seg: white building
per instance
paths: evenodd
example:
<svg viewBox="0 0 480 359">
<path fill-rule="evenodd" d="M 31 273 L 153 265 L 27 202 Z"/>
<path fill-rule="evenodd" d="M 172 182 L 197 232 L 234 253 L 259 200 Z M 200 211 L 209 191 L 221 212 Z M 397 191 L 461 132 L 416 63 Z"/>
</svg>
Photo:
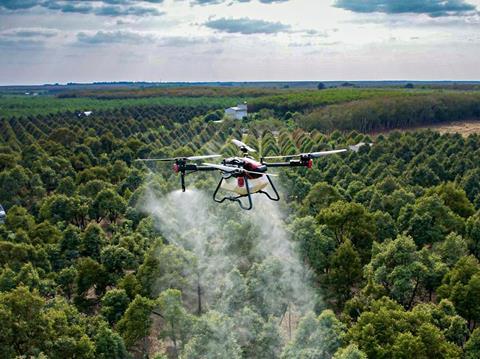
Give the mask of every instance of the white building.
<svg viewBox="0 0 480 359">
<path fill-rule="evenodd" d="M 234 119 L 240 120 L 247 116 L 248 114 L 247 104 L 245 103 L 243 104 L 238 104 L 237 106 L 229 108 L 225 110 L 225 116 Z"/>
</svg>

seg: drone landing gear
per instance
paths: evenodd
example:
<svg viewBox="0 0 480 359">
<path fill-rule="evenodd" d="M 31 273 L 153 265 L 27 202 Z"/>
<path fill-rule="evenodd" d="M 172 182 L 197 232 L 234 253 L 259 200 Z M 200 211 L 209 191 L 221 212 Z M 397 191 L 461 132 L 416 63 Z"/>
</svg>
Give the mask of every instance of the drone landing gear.
<svg viewBox="0 0 480 359">
<path fill-rule="evenodd" d="M 228 200 L 228 201 L 237 202 L 242 209 L 246 210 L 250 210 L 253 208 L 252 195 L 249 188 L 248 179 L 245 175 L 244 177 L 243 177 L 247 191 L 247 195 L 231 196 L 226 196 L 220 199 L 216 197 L 218 193 L 224 180 L 224 178 L 221 179 L 214 193 L 213 197 L 214 201 L 218 203 L 222 203 Z M 274 194 L 273 196 L 269 193 L 265 191 L 261 190 L 257 192 L 263 194 L 273 201 L 279 201 L 280 197 L 275 186 L 274 185 L 270 177 L 267 175 L 268 180 L 273 190 Z M 248 206 L 244 205 L 240 198 L 248 198 Z"/>
<path fill-rule="evenodd" d="M 224 178 L 222 177 L 214 193 L 213 197 L 214 201 L 218 203 L 222 203 L 227 200 L 229 201 L 236 202 L 238 203 L 240 207 L 244 210 L 250 210 L 253 208 L 253 204 L 251 196 L 250 189 L 248 184 L 248 180 L 246 176 L 244 176 L 245 185 L 247 190 L 247 194 L 245 195 L 233 196 L 226 196 L 221 199 L 218 199 L 217 196 L 219 190 L 224 180 Z M 245 206 L 240 199 L 245 197 L 248 198 L 248 206 Z"/>
<path fill-rule="evenodd" d="M 275 197 L 272 197 L 268 192 L 261 190 L 257 192 L 265 195 L 271 200 L 274 201 L 279 201 L 280 199 L 280 197 L 270 177 L 270 176 L 267 175 L 268 180 L 274 192 Z"/>
</svg>

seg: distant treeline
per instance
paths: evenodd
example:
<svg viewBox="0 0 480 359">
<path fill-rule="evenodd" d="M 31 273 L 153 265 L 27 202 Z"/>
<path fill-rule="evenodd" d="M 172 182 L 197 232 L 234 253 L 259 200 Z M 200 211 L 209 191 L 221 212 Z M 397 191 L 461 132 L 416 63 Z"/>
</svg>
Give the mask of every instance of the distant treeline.
<svg viewBox="0 0 480 359">
<path fill-rule="evenodd" d="M 427 93 L 431 91 L 419 90 L 391 89 L 369 89 L 347 88 L 334 88 L 336 89 L 315 90 L 296 92 L 292 92 L 276 95 L 262 97 L 251 100 L 248 107 L 250 112 L 256 112 L 262 109 L 269 109 L 274 110 L 277 115 L 283 115 L 287 112 L 303 111 L 310 110 L 329 105 L 354 101 L 358 100 L 374 98 L 405 97 L 409 97 Z"/>
<path fill-rule="evenodd" d="M 337 130 L 344 131 L 355 130 L 363 132 L 371 132 L 399 128 L 407 128 L 422 125 L 470 119 L 480 119 L 480 93 L 431 93 L 419 96 L 395 96 L 367 99 L 316 109 L 298 118 L 297 122 L 303 128 L 309 130 L 315 129 L 326 132 Z"/>
</svg>

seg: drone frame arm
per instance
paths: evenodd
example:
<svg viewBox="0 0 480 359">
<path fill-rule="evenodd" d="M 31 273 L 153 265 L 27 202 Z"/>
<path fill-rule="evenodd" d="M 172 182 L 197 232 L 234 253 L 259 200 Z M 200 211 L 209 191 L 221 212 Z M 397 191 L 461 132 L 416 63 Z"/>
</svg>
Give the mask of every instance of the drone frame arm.
<svg viewBox="0 0 480 359">
<path fill-rule="evenodd" d="M 217 169 L 212 167 L 206 166 L 199 166 L 191 164 L 186 164 L 178 168 L 178 172 L 180 173 L 181 178 L 181 182 L 182 192 L 186 192 L 185 176 L 190 174 L 201 171 L 214 171 Z"/>
</svg>

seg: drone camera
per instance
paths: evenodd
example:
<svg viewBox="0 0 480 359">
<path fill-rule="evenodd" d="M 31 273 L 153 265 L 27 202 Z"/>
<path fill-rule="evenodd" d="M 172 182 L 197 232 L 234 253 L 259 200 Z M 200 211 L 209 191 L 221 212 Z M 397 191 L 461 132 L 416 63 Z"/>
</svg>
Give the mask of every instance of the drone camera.
<svg viewBox="0 0 480 359">
<path fill-rule="evenodd" d="M 313 167 L 313 160 L 311 159 L 309 159 L 307 163 L 307 168 L 310 169 Z"/>
</svg>

